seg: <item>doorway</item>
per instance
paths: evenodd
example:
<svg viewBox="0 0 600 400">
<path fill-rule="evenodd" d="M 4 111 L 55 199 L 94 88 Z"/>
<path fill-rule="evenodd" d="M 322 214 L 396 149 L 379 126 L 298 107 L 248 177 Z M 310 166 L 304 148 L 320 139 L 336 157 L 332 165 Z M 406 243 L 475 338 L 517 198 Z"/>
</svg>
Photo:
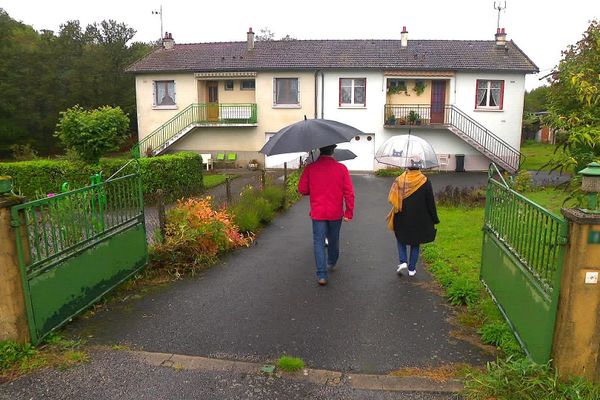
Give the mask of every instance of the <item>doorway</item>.
<svg viewBox="0 0 600 400">
<path fill-rule="evenodd" d="M 210 121 L 217 121 L 219 118 L 219 111 L 218 88 L 218 81 L 206 81 L 207 92 L 206 90 L 207 96 L 206 100 L 207 104 L 207 119 Z"/>
<path fill-rule="evenodd" d="M 446 84 L 446 80 L 432 80 L 431 103 L 431 118 L 430 123 L 434 124 L 435 123 L 439 124 L 444 123 L 445 105 Z"/>
</svg>

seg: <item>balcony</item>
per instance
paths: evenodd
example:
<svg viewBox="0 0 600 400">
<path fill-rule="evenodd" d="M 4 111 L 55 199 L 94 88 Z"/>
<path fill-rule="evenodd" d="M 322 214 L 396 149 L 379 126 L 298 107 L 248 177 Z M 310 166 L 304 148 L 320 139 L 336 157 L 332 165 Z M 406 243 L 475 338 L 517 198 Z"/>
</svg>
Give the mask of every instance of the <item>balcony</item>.
<svg viewBox="0 0 600 400">
<path fill-rule="evenodd" d="M 189 122 L 198 127 L 233 126 L 257 126 L 257 105 L 253 103 L 245 104 L 202 103 L 191 105 L 190 115 L 195 119 Z"/>
<path fill-rule="evenodd" d="M 386 104 L 384 112 L 384 127 L 389 128 L 405 128 L 408 126 L 413 127 L 437 125 L 447 125 L 450 123 L 447 120 L 448 110 L 452 107 L 448 105 L 434 106 L 428 104 L 410 105 L 404 105 Z"/>
</svg>

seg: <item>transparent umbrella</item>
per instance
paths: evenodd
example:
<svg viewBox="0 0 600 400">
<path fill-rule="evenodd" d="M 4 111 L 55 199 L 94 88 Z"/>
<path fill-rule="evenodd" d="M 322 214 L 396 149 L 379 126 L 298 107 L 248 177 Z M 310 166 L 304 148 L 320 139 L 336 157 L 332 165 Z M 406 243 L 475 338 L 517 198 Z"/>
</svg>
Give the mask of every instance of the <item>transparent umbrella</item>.
<svg viewBox="0 0 600 400">
<path fill-rule="evenodd" d="M 430 143 L 420 137 L 409 134 L 407 135 L 400 135 L 394 136 L 385 141 L 376 152 L 375 159 L 379 162 L 385 164 L 402 168 L 417 167 L 421 169 L 430 169 L 438 166 L 437 156 Z"/>
</svg>

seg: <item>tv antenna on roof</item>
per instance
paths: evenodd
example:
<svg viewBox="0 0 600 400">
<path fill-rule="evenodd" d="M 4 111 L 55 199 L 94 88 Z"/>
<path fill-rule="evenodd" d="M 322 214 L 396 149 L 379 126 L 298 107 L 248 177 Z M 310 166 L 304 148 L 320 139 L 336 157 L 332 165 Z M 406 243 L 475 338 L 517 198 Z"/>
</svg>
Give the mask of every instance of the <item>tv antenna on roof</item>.
<svg viewBox="0 0 600 400">
<path fill-rule="evenodd" d="M 500 15 L 501 11 L 506 9 L 506 1 L 502 2 L 503 1 L 497 1 L 499 2 L 494 1 L 494 9 L 498 10 L 497 27 L 498 30 L 500 27 Z"/>
<path fill-rule="evenodd" d="M 159 15 L 160 19 L 161 33 L 160 40 L 162 41 L 164 35 L 163 30 L 163 14 L 162 5 L 161 3 L 159 10 L 154 10 L 152 11 L 152 15 Z"/>
</svg>

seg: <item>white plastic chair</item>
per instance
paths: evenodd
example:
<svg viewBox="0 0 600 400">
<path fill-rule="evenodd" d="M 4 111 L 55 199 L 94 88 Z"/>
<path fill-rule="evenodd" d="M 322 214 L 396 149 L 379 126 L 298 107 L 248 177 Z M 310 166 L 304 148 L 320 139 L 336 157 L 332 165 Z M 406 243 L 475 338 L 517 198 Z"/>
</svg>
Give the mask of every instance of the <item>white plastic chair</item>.
<svg viewBox="0 0 600 400">
<path fill-rule="evenodd" d="M 213 168 L 214 168 L 213 163 L 212 155 L 210 154 L 199 154 L 201 155 L 203 164 L 206 164 L 206 167 L 207 171 L 208 171 Z"/>
<path fill-rule="evenodd" d="M 437 155 L 438 161 L 438 170 L 440 170 L 447 171 L 448 169 L 449 164 L 450 154 L 439 154 Z"/>
</svg>

